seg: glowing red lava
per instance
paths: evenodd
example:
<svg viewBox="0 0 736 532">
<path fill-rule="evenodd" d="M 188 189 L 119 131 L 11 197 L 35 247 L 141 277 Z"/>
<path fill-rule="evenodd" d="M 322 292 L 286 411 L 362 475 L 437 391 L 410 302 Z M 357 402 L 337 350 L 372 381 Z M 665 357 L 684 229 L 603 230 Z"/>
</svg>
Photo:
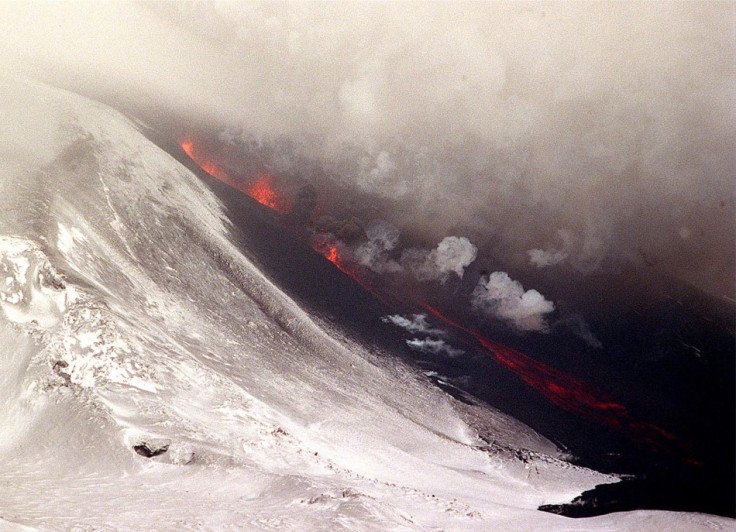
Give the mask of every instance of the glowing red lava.
<svg viewBox="0 0 736 532">
<path fill-rule="evenodd" d="M 289 212 L 290 206 L 284 197 L 278 194 L 275 190 L 273 184 L 273 178 L 268 175 L 261 175 L 257 181 L 247 188 L 247 194 L 260 203 L 282 214 Z"/>
<path fill-rule="evenodd" d="M 268 175 L 262 175 L 250 186 L 231 177 L 224 168 L 213 161 L 195 145 L 193 139 L 187 138 L 180 145 L 184 152 L 203 170 L 211 176 L 240 191 L 245 193 L 260 203 L 282 214 L 289 212 L 291 208 L 291 203 L 284 195 L 277 192 L 273 182 L 273 177 Z"/>
<path fill-rule="evenodd" d="M 609 396 L 591 387 L 584 382 L 561 371 L 540 362 L 516 350 L 494 341 L 450 319 L 428 304 L 422 306 L 433 315 L 448 325 L 473 337 L 493 359 L 516 374 L 527 384 L 541 393 L 555 405 L 577 415 L 591 419 L 613 428 L 627 431 L 635 441 L 641 442 L 660 450 L 670 450 L 674 444 L 686 460 L 695 462 L 686 456 L 688 450 L 687 446 L 678 441 L 674 435 L 655 425 L 634 419 L 625 406 L 612 400 Z"/>
<path fill-rule="evenodd" d="M 326 258 L 332 262 L 334 264 L 339 267 L 340 265 L 340 260 L 337 252 L 337 248 L 333 246 L 329 250 L 326 256 Z"/>
<path fill-rule="evenodd" d="M 337 246 L 331 241 L 327 239 L 317 239 L 312 242 L 313 249 L 322 255 L 333 264 L 342 272 L 366 288 L 369 288 L 362 281 L 350 262 L 346 260 L 340 253 Z"/>
<path fill-rule="evenodd" d="M 687 448 L 671 434 L 656 425 L 635 420 L 624 405 L 616 402 L 605 394 L 594 389 L 582 381 L 550 366 L 544 364 L 516 350 L 494 341 L 444 315 L 427 303 L 418 303 L 425 309 L 448 326 L 473 338 L 491 358 L 520 377 L 524 382 L 545 396 L 550 402 L 574 414 L 594 420 L 607 426 L 628 432 L 633 439 L 660 450 L 670 450 L 674 444 L 686 460 L 696 463 L 686 456 Z M 260 203 L 280 213 L 288 212 L 290 205 L 286 198 L 276 192 L 271 176 L 264 175 L 247 188 L 230 177 L 225 170 L 196 149 L 192 140 L 188 139 L 181 143 L 182 148 L 192 160 L 210 175 L 247 194 Z M 389 296 L 375 286 L 362 274 L 358 265 L 342 256 L 337 246 L 328 239 L 312 241 L 312 247 L 345 274 L 357 282 L 376 297 L 386 303 Z"/>
<path fill-rule="evenodd" d="M 195 148 L 193 139 L 186 139 L 181 142 L 181 146 L 185 153 L 199 166 L 208 174 L 228 184 L 232 184 L 232 181 L 223 168 L 209 158 L 199 150 Z"/>
</svg>

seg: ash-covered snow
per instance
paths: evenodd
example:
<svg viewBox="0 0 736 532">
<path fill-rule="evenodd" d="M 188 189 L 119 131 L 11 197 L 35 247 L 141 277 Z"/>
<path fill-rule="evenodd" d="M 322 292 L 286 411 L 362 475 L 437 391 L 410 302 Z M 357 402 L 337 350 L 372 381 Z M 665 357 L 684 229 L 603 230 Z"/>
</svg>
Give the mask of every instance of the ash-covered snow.
<svg viewBox="0 0 736 532">
<path fill-rule="evenodd" d="M 569 501 L 585 489 L 616 479 L 562 462 L 552 444 L 508 416 L 460 404 L 390 358 L 377 356 L 311 317 L 266 277 L 231 240 L 227 219 L 217 199 L 196 177 L 144 137 L 131 122 L 110 108 L 62 91 L 24 82 L 0 80 L 0 143 L 0 365 L 0 530 L 732 530 L 734 521 L 704 515 L 638 511 L 577 521 L 535 510 L 539 505 Z M 478 425 L 495 432 L 491 447 L 478 436 Z M 147 448 L 154 457 L 142 457 L 133 447 Z"/>
</svg>

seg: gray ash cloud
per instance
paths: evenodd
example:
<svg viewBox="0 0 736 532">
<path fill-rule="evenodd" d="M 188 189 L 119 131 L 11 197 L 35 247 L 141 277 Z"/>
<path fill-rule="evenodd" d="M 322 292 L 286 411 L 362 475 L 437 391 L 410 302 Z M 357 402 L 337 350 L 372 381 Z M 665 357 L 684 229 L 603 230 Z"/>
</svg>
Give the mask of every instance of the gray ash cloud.
<svg viewBox="0 0 736 532">
<path fill-rule="evenodd" d="M 173 131 L 206 130 L 246 158 L 257 152 L 263 165 L 282 174 L 299 175 L 346 218 L 357 216 L 365 225 L 378 218 L 400 229 L 402 242 L 389 251 L 380 239 L 361 249 L 360 260 L 379 268 L 396 268 L 405 249 L 432 250 L 448 236 L 466 237 L 478 250 L 478 256 L 502 257 L 506 268 L 539 268 L 557 276 L 565 265 L 582 274 L 648 268 L 680 277 L 716 295 L 734 298 L 734 139 L 733 7 L 727 3 L 476 3 L 459 9 L 453 4 L 159 3 L 84 5 L 8 4 L 0 8 L 8 26 L 0 39 L 7 51 L 1 61 L 5 73 L 39 79 L 92 96 Z"/>
</svg>

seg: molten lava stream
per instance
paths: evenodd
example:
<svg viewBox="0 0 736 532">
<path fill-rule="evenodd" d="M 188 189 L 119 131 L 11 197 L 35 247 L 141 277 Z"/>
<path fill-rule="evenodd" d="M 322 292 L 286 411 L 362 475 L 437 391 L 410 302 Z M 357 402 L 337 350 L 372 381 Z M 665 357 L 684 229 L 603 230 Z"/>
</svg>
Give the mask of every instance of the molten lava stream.
<svg viewBox="0 0 736 532">
<path fill-rule="evenodd" d="M 245 193 L 258 202 L 282 214 L 288 213 L 291 209 L 290 201 L 282 194 L 278 194 L 274 187 L 272 176 L 262 175 L 253 183 L 249 186 L 232 178 L 223 167 L 214 162 L 195 145 L 193 139 L 185 139 L 180 145 L 184 152 L 203 170 L 209 175 L 238 190 Z"/>
<path fill-rule="evenodd" d="M 179 144 L 183 150 L 190 158 L 193 161 L 209 175 L 237 188 L 235 183 L 227 174 L 223 168 L 213 161 L 212 161 L 198 149 L 194 145 L 194 141 L 191 139 L 186 139 Z"/>
<path fill-rule="evenodd" d="M 426 303 L 418 303 L 421 307 L 449 326 L 472 337 L 492 359 L 517 375 L 527 384 L 542 394 L 550 401 L 562 409 L 616 429 L 627 431 L 632 438 L 659 450 L 670 451 L 673 445 L 679 447 L 679 454 L 689 461 L 696 462 L 686 456 L 686 446 L 676 440 L 674 436 L 656 425 L 635 420 L 624 405 L 616 402 L 606 395 L 594 389 L 582 381 L 544 364 L 516 350 L 489 339 L 451 319 Z M 274 189 L 271 176 L 260 176 L 258 180 L 247 188 L 230 177 L 225 170 L 196 149 L 192 140 L 188 139 L 181 143 L 181 147 L 194 162 L 210 175 L 248 195 L 260 203 L 280 213 L 289 212 L 289 202 Z M 335 243 L 326 240 L 312 242 L 312 247 L 336 266 L 340 271 L 354 280 L 375 297 L 389 305 L 396 300 L 394 295 L 389 296 L 371 282 L 357 264 L 344 258 Z"/>
<path fill-rule="evenodd" d="M 337 247 L 332 245 L 324 256 L 346 275 L 353 277 L 346 268 L 343 264 L 343 260 L 340 256 L 338 252 Z"/>
<path fill-rule="evenodd" d="M 389 304 L 389 300 L 376 288 L 373 282 L 361 271 L 361 267 L 357 264 L 343 257 L 336 245 L 330 241 L 326 240 L 317 240 L 312 242 L 313 249 L 322 255 L 328 260 L 344 274 L 352 279 L 373 296 L 385 304 Z"/>
<path fill-rule="evenodd" d="M 247 188 L 246 193 L 251 197 L 260 203 L 272 209 L 281 214 L 285 214 L 291 210 L 290 202 L 284 196 L 277 193 L 273 184 L 273 178 L 268 175 L 261 175 L 258 180 Z"/>
<path fill-rule="evenodd" d="M 675 436 L 655 425 L 634 419 L 625 406 L 612 400 L 608 395 L 594 389 L 582 381 L 550 366 L 544 364 L 516 350 L 494 341 L 450 319 L 428 304 L 422 304 L 423 308 L 448 325 L 473 337 L 488 354 L 496 361 L 519 376 L 527 384 L 541 393 L 555 405 L 577 415 L 590 419 L 613 428 L 626 431 L 635 440 L 661 451 L 674 452 L 690 463 L 697 463 L 687 456 L 688 446 L 677 440 Z"/>
</svg>

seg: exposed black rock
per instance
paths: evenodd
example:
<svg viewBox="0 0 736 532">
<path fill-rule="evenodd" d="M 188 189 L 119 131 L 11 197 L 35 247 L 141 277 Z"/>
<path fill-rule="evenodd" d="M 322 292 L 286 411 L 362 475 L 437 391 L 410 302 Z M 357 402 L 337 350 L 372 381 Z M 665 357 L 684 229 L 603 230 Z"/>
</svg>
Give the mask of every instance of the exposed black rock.
<svg viewBox="0 0 736 532">
<path fill-rule="evenodd" d="M 147 458 L 151 458 L 165 453 L 168 451 L 169 445 L 156 446 L 145 442 L 140 443 L 140 444 L 133 446 L 134 451 L 138 454 Z"/>
</svg>

